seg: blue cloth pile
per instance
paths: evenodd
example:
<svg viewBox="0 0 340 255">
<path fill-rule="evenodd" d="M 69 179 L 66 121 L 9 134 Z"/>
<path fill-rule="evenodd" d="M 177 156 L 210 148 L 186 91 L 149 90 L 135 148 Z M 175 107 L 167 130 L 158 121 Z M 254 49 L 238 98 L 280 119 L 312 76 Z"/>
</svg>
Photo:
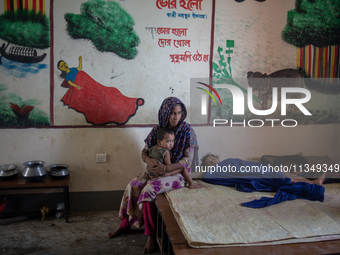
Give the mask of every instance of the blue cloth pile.
<svg viewBox="0 0 340 255">
<path fill-rule="evenodd" d="M 297 199 L 297 198 L 323 202 L 325 189 L 322 185 L 311 184 L 303 182 L 291 183 L 291 178 L 285 178 L 283 173 L 278 171 L 278 168 L 274 169 L 256 162 L 246 161 L 235 158 L 231 158 L 222 161 L 213 167 L 201 167 L 201 171 L 204 172 L 202 180 L 207 183 L 234 187 L 238 190 L 244 192 L 262 191 L 269 192 L 277 192 L 273 198 L 265 197 L 241 204 L 244 206 L 254 208 L 261 208 L 280 203 L 284 201 Z"/>
</svg>

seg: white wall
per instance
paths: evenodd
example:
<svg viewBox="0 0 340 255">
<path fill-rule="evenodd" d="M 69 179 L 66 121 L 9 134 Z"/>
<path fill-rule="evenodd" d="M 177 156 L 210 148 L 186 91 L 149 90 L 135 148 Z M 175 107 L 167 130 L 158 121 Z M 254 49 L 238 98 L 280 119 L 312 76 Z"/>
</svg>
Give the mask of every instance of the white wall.
<svg viewBox="0 0 340 255">
<path fill-rule="evenodd" d="M 145 166 L 140 157 L 140 153 L 143 147 L 145 138 L 151 129 L 150 127 L 144 128 L 118 128 L 108 129 L 104 128 L 92 129 L 85 128 L 71 129 L 32 129 L 0 130 L 0 164 L 14 163 L 22 170 L 22 163 L 29 160 L 45 160 L 46 166 L 57 163 L 69 164 L 71 175 L 70 191 L 102 191 L 123 190 L 129 181 L 139 173 L 145 170 Z M 201 158 L 205 153 L 210 152 L 218 154 L 223 158 L 237 157 L 243 159 L 249 159 L 267 154 L 282 155 L 302 153 L 306 155 L 327 155 L 336 162 L 340 164 L 340 152 L 339 148 L 340 140 L 339 132 L 340 124 L 331 124 L 327 125 L 312 125 L 298 126 L 294 128 L 272 127 L 253 128 L 247 127 L 194 127 L 200 147 L 199 154 Z M 97 153 L 106 153 L 108 157 L 107 163 L 96 163 L 95 157 Z M 157 114 L 156 108 L 153 114 Z"/>
<path fill-rule="evenodd" d="M 330 124 L 328 125 L 302 125 L 290 128 L 280 127 L 263 127 L 259 128 L 243 127 L 228 127 L 230 126 L 212 128 L 214 127 L 195 128 L 199 134 L 200 148 L 200 155 L 204 155 L 207 152 L 215 153 L 225 158 L 239 157 L 243 159 L 250 159 L 253 157 L 258 157 L 264 155 L 286 155 L 302 153 L 305 155 L 327 155 L 335 161 L 340 162 L 339 140 L 340 142 L 339 132 L 340 124 Z M 209 132 L 211 135 L 207 135 Z"/>
<path fill-rule="evenodd" d="M 210 54 L 212 5 L 212 0 L 204 0 L 198 13 L 207 15 L 207 19 L 196 19 L 170 18 L 166 15 L 174 10 L 167 8 L 157 9 L 155 0 L 118 1 L 135 19 L 135 29 L 141 40 L 138 56 L 133 60 L 125 60 L 112 53 L 99 53 L 87 40 L 75 40 L 65 33 L 66 23 L 63 17 L 65 12 L 79 14 L 82 1 L 54 0 L 54 62 L 52 67 L 48 66 L 37 74 L 28 74 L 25 79 L 17 78 L 0 66 L 0 81 L 9 87 L 8 93 L 18 94 L 22 99 L 39 98 L 40 103 L 39 108 L 48 114 L 53 106 L 54 123 L 57 127 L 30 129 L 0 129 L 0 164 L 15 164 L 22 170 L 24 161 L 35 160 L 43 160 L 48 165 L 62 163 L 70 166 L 71 177 L 70 192 L 123 190 L 128 182 L 139 173 L 145 170 L 145 166 L 140 157 L 145 138 L 152 127 L 99 128 L 93 127 L 85 121 L 84 115 L 64 106 L 60 99 L 67 92 L 65 88 L 60 87 L 61 80 L 56 65 L 59 59 L 64 59 L 71 66 L 78 66 L 78 55 L 83 55 L 83 69 L 99 82 L 117 88 L 126 95 L 142 97 L 146 102 L 127 124 L 150 125 L 157 123 L 158 109 L 163 99 L 169 96 L 178 96 L 190 108 L 190 78 L 207 78 L 210 72 L 209 62 L 192 62 L 171 63 L 170 54 L 184 54 L 188 49 L 191 53 Z M 249 0 L 241 3 L 231 0 L 216 0 L 214 45 L 213 52 L 210 56 L 216 62 L 220 59 L 216 51 L 219 46 L 225 48 L 226 40 L 235 40 L 231 62 L 234 78 L 245 78 L 247 71 L 271 72 L 284 68 L 295 68 L 296 56 L 296 48 L 282 41 L 279 34 L 286 23 L 286 12 L 294 7 L 294 0 L 257 2 Z M 263 127 L 259 128 L 222 126 L 216 128 L 210 127 L 195 127 L 200 147 L 200 157 L 209 152 L 220 154 L 222 158 L 233 157 L 248 159 L 266 154 L 283 155 L 301 153 L 305 155 L 327 155 L 336 162 L 340 163 L 339 137 L 340 124 L 329 124 L 325 125 L 299 125 L 293 128 L 275 127 Z M 182 39 L 192 40 L 190 48 L 162 47 L 158 46 L 158 38 L 179 39 L 174 35 L 157 35 L 153 38 L 147 27 L 188 28 L 188 35 Z M 50 105 L 50 70 L 54 70 L 54 102 Z M 108 154 L 107 163 L 96 163 L 95 157 L 98 152 Z M 192 13 L 177 5 L 176 13 Z M 50 48 L 48 54 L 43 64 L 50 65 Z M 319 105 L 326 105 L 327 98 L 322 98 Z M 77 127 L 77 125 L 88 125 L 88 128 Z M 339 105 L 336 100 L 330 107 Z M 3 5 L 0 5 L 0 13 L 3 13 Z M 49 10 L 48 0 L 45 10 Z M 110 78 L 116 75 L 121 75 L 114 79 Z"/>
</svg>

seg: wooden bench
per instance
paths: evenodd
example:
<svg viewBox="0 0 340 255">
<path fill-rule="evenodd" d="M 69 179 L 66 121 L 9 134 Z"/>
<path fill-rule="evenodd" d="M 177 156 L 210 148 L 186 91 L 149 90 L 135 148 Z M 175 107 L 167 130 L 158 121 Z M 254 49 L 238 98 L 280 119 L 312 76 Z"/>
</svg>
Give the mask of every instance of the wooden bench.
<svg viewBox="0 0 340 255">
<path fill-rule="evenodd" d="M 300 243 L 276 245 L 250 246 L 227 247 L 215 248 L 193 248 L 188 245 L 185 238 L 182 233 L 173 214 L 167 199 L 163 193 L 156 196 L 156 205 L 158 209 L 157 230 L 157 240 L 162 254 L 166 254 L 170 255 L 174 254 L 179 255 L 195 255 L 199 254 L 206 255 L 244 254 L 257 254 L 261 255 L 266 254 L 280 254 L 284 255 L 287 254 L 291 255 L 298 254 L 329 254 L 340 253 L 340 240 L 325 241 L 310 243 Z"/>
<path fill-rule="evenodd" d="M 27 182 L 21 175 L 12 180 L 0 181 L 0 190 L 4 190 L 27 189 L 52 189 L 61 188 L 63 189 L 64 197 L 65 210 L 64 211 L 65 218 L 65 222 L 69 222 L 68 216 L 70 209 L 69 211 L 70 206 L 69 199 L 69 186 L 70 176 L 66 176 L 68 177 L 64 179 L 52 179 L 48 174 L 46 177 L 43 181 L 39 182 Z"/>
</svg>

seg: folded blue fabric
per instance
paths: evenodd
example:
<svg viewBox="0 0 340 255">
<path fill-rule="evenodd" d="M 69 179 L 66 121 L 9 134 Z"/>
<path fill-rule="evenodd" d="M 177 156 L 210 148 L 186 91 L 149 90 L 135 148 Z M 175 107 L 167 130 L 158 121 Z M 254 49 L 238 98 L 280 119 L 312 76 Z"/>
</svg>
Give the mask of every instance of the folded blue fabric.
<svg viewBox="0 0 340 255">
<path fill-rule="evenodd" d="M 292 183 L 288 185 L 282 186 L 277 192 L 273 198 L 267 197 L 263 197 L 260 199 L 256 199 L 250 202 L 242 203 L 243 206 L 254 208 L 261 208 L 280 203 L 284 201 L 297 199 L 298 198 L 302 199 L 306 199 L 314 201 L 319 201 L 324 202 L 324 193 L 325 189 L 323 186 L 301 182 L 296 183 Z"/>
<path fill-rule="evenodd" d="M 261 208 L 280 203 L 284 201 L 297 199 L 297 198 L 323 202 L 324 198 L 324 187 L 319 185 L 306 183 L 305 182 L 291 183 L 291 178 L 285 178 L 283 172 L 275 172 L 274 169 L 264 168 L 264 166 L 259 163 L 232 158 L 221 161 L 218 165 L 203 174 L 202 180 L 208 183 L 226 186 L 233 186 L 238 190 L 244 192 L 262 191 L 271 192 L 277 192 L 273 198 L 265 197 L 241 204 L 247 207 L 256 208 Z"/>
</svg>

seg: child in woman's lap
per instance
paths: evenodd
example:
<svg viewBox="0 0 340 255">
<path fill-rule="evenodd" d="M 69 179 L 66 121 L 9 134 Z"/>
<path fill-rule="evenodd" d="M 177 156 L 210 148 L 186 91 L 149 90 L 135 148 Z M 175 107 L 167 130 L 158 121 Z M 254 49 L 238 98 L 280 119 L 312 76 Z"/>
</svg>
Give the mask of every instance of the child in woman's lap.
<svg viewBox="0 0 340 255">
<path fill-rule="evenodd" d="M 171 159 L 170 161 L 171 156 L 170 151 L 173 147 L 174 145 L 174 141 L 175 137 L 174 133 L 171 129 L 167 127 L 162 127 L 164 128 L 160 128 L 157 132 L 157 144 L 149 149 L 149 157 L 152 158 L 156 159 L 162 163 L 162 164 L 169 165 L 171 164 Z M 201 186 L 193 181 L 187 169 L 185 168 L 184 168 L 181 173 L 189 185 L 188 188 L 201 188 Z M 150 178 L 154 178 L 156 177 L 153 173 L 151 169 L 147 166 L 147 171 Z M 168 172 L 160 176 L 163 177 L 169 176 L 172 174 Z"/>
</svg>

